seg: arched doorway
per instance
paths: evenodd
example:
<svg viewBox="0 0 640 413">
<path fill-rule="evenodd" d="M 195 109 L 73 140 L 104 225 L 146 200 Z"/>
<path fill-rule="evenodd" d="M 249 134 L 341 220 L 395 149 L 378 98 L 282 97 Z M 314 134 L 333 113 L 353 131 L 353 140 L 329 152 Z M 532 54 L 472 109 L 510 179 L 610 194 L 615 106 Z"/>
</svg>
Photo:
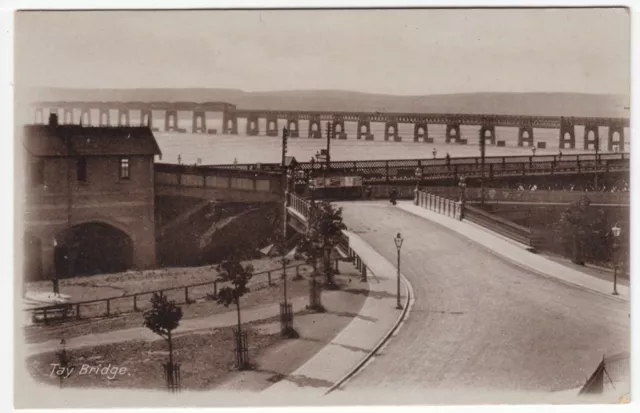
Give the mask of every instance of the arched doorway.
<svg viewBox="0 0 640 413">
<path fill-rule="evenodd" d="M 125 271 L 133 267 L 133 243 L 130 237 L 122 231 L 108 224 L 100 222 L 92 222 L 73 226 L 57 237 L 60 246 L 67 249 L 69 260 L 68 276 L 76 276 L 118 272 Z"/>
<path fill-rule="evenodd" d="M 341 123 L 337 123 L 335 129 L 335 133 L 342 133 L 343 131 L 343 127 Z"/>
<path fill-rule="evenodd" d="M 23 239 L 23 280 L 29 282 L 43 279 L 42 260 L 42 248 L 40 239 L 29 232 L 25 232 Z"/>
</svg>

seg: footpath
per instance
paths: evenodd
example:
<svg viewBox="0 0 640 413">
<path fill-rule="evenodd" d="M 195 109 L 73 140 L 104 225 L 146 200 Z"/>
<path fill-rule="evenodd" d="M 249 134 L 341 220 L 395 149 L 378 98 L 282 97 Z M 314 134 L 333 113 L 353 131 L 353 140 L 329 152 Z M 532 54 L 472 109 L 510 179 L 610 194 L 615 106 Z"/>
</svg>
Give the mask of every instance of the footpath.
<svg viewBox="0 0 640 413">
<path fill-rule="evenodd" d="M 286 394 L 296 394 L 296 399 L 304 400 L 304 404 L 311 404 L 313 398 L 319 398 L 338 388 L 357 373 L 374 355 L 397 329 L 410 310 L 411 304 L 411 285 L 402 277 L 401 297 L 402 309 L 396 309 L 396 297 L 397 287 L 396 268 L 359 237 L 352 233 L 348 233 L 350 240 L 349 245 L 361 258 L 368 268 L 369 294 L 359 314 L 336 336 L 334 340 L 323 348 L 312 358 L 290 375 L 290 377 L 303 377 L 316 385 L 301 386 L 298 381 L 285 379 L 274 384 L 261 392 L 260 396 L 270 400 L 276 400 Z"/>
<path fill-rule="evenodd" d="M 502 258 L 542 276 L 555 279 L 566 284 L 575 286 L 619 300 L 629 301 L 629 287 L 618 283 L 617 289 L 619 296 L 612 295 L 613 287 L 612 281 L 607 281 L 528 251 L 524 245 L 492 232 L 482 227 L 466 221 L 459 221 L 453 218 L 419 207 L 408 201 L 398 202 L 398 207 L 403 210 L 446 227 L 481 245 Z"/>
</svg>

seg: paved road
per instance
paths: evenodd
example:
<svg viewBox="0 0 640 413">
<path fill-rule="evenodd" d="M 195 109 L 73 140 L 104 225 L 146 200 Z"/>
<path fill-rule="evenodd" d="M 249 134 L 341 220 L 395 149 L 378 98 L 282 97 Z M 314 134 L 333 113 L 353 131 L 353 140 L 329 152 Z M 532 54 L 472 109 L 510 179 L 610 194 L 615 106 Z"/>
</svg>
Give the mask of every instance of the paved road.
<svg viewBox="0 0 640 413">
<path fill-rule="evenodd" d="M 414 216 L 386 203 L 343 203 L 345 223 L 391 262 L 395 262 L 396 252 L 393 237 L 400 231 L 405 239 L 402 249 L 402 271 L 414 288 L 415 302 L 411 313 L 398 334 L 364 370 L 347 383 L 346 389 L 401 389 L 405 391 L 431 389 L 469 388 L 502 391 L 555 391 L 579 387 L 593 371 L 604 354 L 608 356 L 629 351 L 629 304 L 541 277 L 504 261 L 482 247 L 439 225 Z"/>
</svg>

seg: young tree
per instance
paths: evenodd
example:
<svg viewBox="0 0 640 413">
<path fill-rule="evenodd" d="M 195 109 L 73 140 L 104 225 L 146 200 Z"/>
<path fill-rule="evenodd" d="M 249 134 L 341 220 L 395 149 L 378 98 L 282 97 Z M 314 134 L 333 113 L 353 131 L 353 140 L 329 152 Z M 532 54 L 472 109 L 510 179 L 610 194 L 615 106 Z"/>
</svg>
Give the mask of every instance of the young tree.
<svg viewBox="0 0 640 413">
<path fill-rule="evenodd" d="M 585 195 L 580 201 L 572 203 L 561 215 L 559 228 L 560 232 L 560 236 L 567 252 L 569 252 L 573 262 L 580 265 L 584 264 L 586 256 L 598 261 L 602 261 L 607 260 L 610 256 L 612 237 L 609 224 L 603 210 L 591 208 L 591 200 Z"/>
<path fill-rule="evenodd" d="M 309 211 L 308 224 L 308 231 L 301 239 L 299 246 L 299 251 L 305 254 L 307 262 L 312 265 L 314 272 L 314 276 L 317 271 L 317 262 L 321 257 L 323 260 L 327 286 L 335 287 L 330 261 L 331 250 L 341 242 L 342 230 L 346 229 L 346 225 L 343 223 L 342 208 L 337 208 L 328 201 L 323 201 L 319 203 L 312 203 Z"/>
<path fill-rule="evenodd" d="M 217 266 L 218 278 L 220 282 L 230 283 L 231 284 L 221 288 L 217 297 L 217 302 L 227 307 L 232 304 L 235 304 L 237 312 L 238 330 L 238 334 L 241 334 L 241 325 L 240 298 L 250 291 L 247 285 L 253 274 L 254 269 L 251 264 L 244 266 L 236 259 L 234 255 L 231 255 L 230 258 L 224 261 Z"/>
<path fill-rule="evenodd" d="M 167 340 L 169 348 L 169 362 L 172 367 L 173 363 L 172 331 L 177 328 L 183 315 L 181 307 L 176 305 L 175 301 L 169 301 L 166 296 L 154 292 L 151 300 L 152 308 L 144 312 L 144 326 Z"/>
</svg>

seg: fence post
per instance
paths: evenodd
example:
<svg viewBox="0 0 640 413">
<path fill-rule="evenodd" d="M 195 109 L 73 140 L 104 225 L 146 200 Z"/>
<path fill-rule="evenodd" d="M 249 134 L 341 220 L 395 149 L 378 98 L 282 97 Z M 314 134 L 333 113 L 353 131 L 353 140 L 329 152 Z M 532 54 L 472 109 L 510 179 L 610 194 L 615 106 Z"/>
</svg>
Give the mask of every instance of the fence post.
<svg viewBox="0 0 640 413">
<path fill-rule="evenodd" d="M 217 297 L 218 293 L 217 282 L 216 280 L 214 283 L 214 297 Z"/>
<path fill-rule="evenodd" d="M 80 319 L 81 318 L 80 309 L 80 304 L 76 304 L 76 319 Z"/>
<path fill-rule="evenodd" d="M 361 281 L 367 282 L 367 270 L 366 265 L 363 265 L 361 271 Z"/>
<path fill-rule="evenodd" d="M 267 272 L 268 280 L 268 285 L 271 286 L 272 284 L 271 275 L 271 271 L 269 271 Z"/>
<path fill-rule="evenodd" d="M 134 312 L 140 311 L 139 310 L 137 306 L 137 294 L 134 294 L 133 297 L 133 306 Z"/>
<path fill-rule="evenodd" d="M 189 304 L 189 298 L 188 291 L 188 287 L 185 287 L 184 291 L 185 299 L 185 303 L 188 304 Z"/>
<path fill-rule="evenodd" d="M 108 299 L 106 300 L 107 308 L 107 316 L 111 315 L 110 314 L 110 299 Z"/>
<path fill-rule="evenodd" d="M 299 265 L 296 265 L 295 269 L 296 271 L 296 278 L 299 277 Z"/>
</svg>

